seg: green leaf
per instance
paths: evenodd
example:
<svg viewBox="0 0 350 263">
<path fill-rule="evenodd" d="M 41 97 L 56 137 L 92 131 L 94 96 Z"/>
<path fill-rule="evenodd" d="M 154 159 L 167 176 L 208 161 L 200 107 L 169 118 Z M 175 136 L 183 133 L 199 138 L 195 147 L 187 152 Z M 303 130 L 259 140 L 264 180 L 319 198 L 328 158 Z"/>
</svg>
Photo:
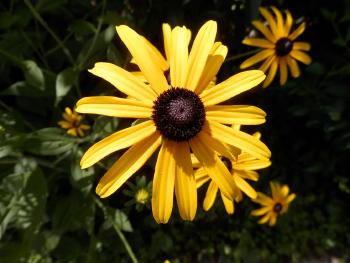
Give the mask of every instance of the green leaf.
<svg viewBox="0 0 350 263">
<path fill-rule="evenodd" d="M 58 104 L 63 98 L 71 89 L 76 81 L 79 73 L 72 68 L 67 68 L 61 72 L 57 75 L 55 88 L 56 90 L 56 95 L 55 106 L 59 105 Z"/>
<path fill-rule="evenodd" d="M 25 77 L 26 82 L 28 85 L 40 90 L 44 90 L 45 88 L 45 84 L 44 75 L 42 71 L 36 63 L 36 62 L 31 60 L 27 60 L 22 62 L 22 70 L 24 71 Z"/>
<path fill-rule="evenodd" d="M 118 209 L 114 210 L 114 212 L 111 211 L 109 208 L 110 218 L 111 219 L 113 224 L 115 224 L 122 230 L 128 232 L 132 232 L 133 230 L 133 229 L 129 220 L 126 214 L 122 211 Z"/>
</svg>

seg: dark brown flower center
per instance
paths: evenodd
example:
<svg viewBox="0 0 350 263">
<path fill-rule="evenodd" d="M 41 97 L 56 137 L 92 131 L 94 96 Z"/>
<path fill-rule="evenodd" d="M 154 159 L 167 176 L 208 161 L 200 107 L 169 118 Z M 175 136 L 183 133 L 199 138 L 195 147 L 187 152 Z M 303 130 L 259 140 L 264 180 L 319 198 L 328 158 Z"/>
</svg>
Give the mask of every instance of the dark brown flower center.
<svg viewBox="0 0 350 263">
<path fill-rule="evenodd" d="M 221 156 L 220 158 L 221 160 L 229 171 L 232 172 L 232 168 L 233 169 L 231 160 L 230 160 L 226 157 L 225 156 Z"/>
<path fill-rule="evenodd" d="M 276 54 L 279 56 L 284 56 L 288 54 L 292 51 L 293 47 L 293 42 L 287 38 L 285 36 L 284 38 L 280 38 L 276 43 L 275 46 Z"/>
<path fill-rule="evenodd" d="M 152 117 L 159 132 L 167 138 L 176 141 L 186 141 L 192 138 L 201 131 L 203 125 L 205 120 L 205 111 L 204 106 L 200 98 L 192 91 L 182 88 L 174 88 L 172 87 L 160 95 L 154 103 Z"/>
<path fill-rule="evenodd" d="M 277 213 L 280 213 L 282 209 L 283 208 L 281 203 L 276 203 L 273 208 L 273 211 Z"/>
</svg>

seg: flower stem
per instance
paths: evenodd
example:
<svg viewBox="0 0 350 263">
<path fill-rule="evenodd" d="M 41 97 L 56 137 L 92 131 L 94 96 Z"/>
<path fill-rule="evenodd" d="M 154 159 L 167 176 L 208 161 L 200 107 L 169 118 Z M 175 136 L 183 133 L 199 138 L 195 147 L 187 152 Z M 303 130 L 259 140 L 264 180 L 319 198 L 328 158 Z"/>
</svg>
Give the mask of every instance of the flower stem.
<svg viewBox="0 0 350 263">
<path fill-rule="evenodd" d="M 48 25 L 34 7 L 29 0 L 24 0 L 24 2 L 27 6 L 33 15 L 38 21 L 49 33 L 55 40 L 62 49 L 64 53 L 72 65 L 74 65 L 74 61 L 69 51 L 65 46 L 64 44 L 60 39 Z"/>
<path fill-rule="evenodd" d="M 138 263 L 138 261 L 131 247 L 128 242 L 123 233 L 117 224 L 114 223 L 110 216 L 106 211 L 106 209 L 105 207 L 99 199 L 95 198 L 94 199 L 95 203 L 101 208 L 105 215 L 112 225 L 118 236 L 122 242 L 130 258 L 133 263 Z"/>
<path fill-rule="evenodd" d="M 243 53 L 233 56 L 229 57 L 226 59 L 225 59 L 224 63 L 227 62 L 233 61 L 239 59 L 243 57 L 249 56 L 249 55 L 257 53 L 260 49 L 256 49 Z"/>
</svg>

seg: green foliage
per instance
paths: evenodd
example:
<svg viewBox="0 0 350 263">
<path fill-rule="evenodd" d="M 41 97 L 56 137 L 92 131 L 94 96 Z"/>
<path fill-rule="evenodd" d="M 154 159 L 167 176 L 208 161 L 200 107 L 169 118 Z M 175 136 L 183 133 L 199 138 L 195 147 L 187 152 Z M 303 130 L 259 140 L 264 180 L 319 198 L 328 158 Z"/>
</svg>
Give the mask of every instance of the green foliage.
<svg viewBox="0 0 350 263">
<path fill-rule="evenodd" d="M 350 64 L 350 6 L 348 1 L 259 1 L 255 0 L 205 1 L 196 0 L 176 1 L 123 1 L 11 0 L 0 4 L 0 238 L 0 262 L 137 262 L 162 262 L 166 259 L 177 262 L 305 262 L 309 259 L 334 257 L 349 260 L 350 234 L 350 220 L 347 213 L 350 202 L 350 184 L 348 163 L 350 154 L 350 95 L 349 88 Z M 94 192 L 98 180 L 118 156 L 114 155 L 88 169 L 81 170 L 79 163 L 83 154 L 95 141 L 131 124 L 130 121 L 107 117 L 85 117 L 92 128 L 85 137 L 73 137 L 57 126 L 65 107 L 73 108 L 77 100 L 84 96 L 114 94 L 115 89 L 86 71 L 99 61 L 107 61 L 128 68 L 130 56 L 115 33 L 115 25 L 126 24 L 135 28 L 162 49 L 161 23 L 166 21 L 173 25 L 185 25 L 195 32 L 204 21 L 211 19 L 218 21 L 219 29 L 218 39 L 229 47 L 229 55 L 218 76 L 219 81 L 226 78 L 239 70 L 239 65 L 251 50 L 240 43 L 251 28 L 250 21 L 258 17 L 258 6 L 272 4 L 289 9 L 295 18 L 303 18 L 307 23 L 307 29 L 301 40 L 310 42 L 313 62 L 309 67 L 302 67 L 302 77 L 289 80 L 283 89 L 276 82 L 265 90 L 258 88 L 246 96 L 235 98 L 235 103 L 256 105 L 267 111 L 267 123 L 260 127 L 264 141 L 272 151 L 272 166 L 261 173 L 261 179 L 255 186 L 259 191 L 267 192 L 269 180 L 276 180 L 288 184 L 297 196 L 288 213 L 282 216 L 274 228 L 258 225 L 249 213 L 256 206 L 247 199 L 237 206 L 234 216 L 227 216 L 220 201 L 206 214 L 200 207 L 194 222 L 183 222 L 175 209 L 168 225 L 157 225 L 153 219 L 149 204 L 137 204 L 133 199 L 136 191 L 144 187 L 150 192 L 154 163 L 152 159 L 129 182 L 108 199 L 99 199 Z"/>
</svg>

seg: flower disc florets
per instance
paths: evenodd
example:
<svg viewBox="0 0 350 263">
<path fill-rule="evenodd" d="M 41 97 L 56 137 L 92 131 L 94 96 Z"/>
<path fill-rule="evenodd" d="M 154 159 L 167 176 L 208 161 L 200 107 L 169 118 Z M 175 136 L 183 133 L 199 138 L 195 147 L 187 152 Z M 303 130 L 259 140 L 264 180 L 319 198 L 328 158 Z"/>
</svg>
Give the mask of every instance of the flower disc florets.
<svg viewBox="0 0 350 263">
<path fill-rule="evenodd" d="M 167 138 L 176 141 L 186 141 L 192 138 L 201 131 L 203 125 L 205 120 L 205 111 L 204 106 L 200 98 L 192 91 L 182 88 L 171 88 L 161 94 L 154 103 L 152 116 L 156 126 L 160 133 Z"/>
<path fill-rule="evenodd" d="M 273 208 L 274 212 L 279 213 L 281 212 L 282 208 L 282 204 L 280 203 L 276 203 Z"/>
<path fill-rule="evenodd" d="M 284 38 L 280 38 L 276 43 L 275 47 L 276 53 L 279 56 L 283 56 L 287 55 L 292 51 L 293 47 L 293 42 L 289 39 L 285 37 Z"/>
</svg>

